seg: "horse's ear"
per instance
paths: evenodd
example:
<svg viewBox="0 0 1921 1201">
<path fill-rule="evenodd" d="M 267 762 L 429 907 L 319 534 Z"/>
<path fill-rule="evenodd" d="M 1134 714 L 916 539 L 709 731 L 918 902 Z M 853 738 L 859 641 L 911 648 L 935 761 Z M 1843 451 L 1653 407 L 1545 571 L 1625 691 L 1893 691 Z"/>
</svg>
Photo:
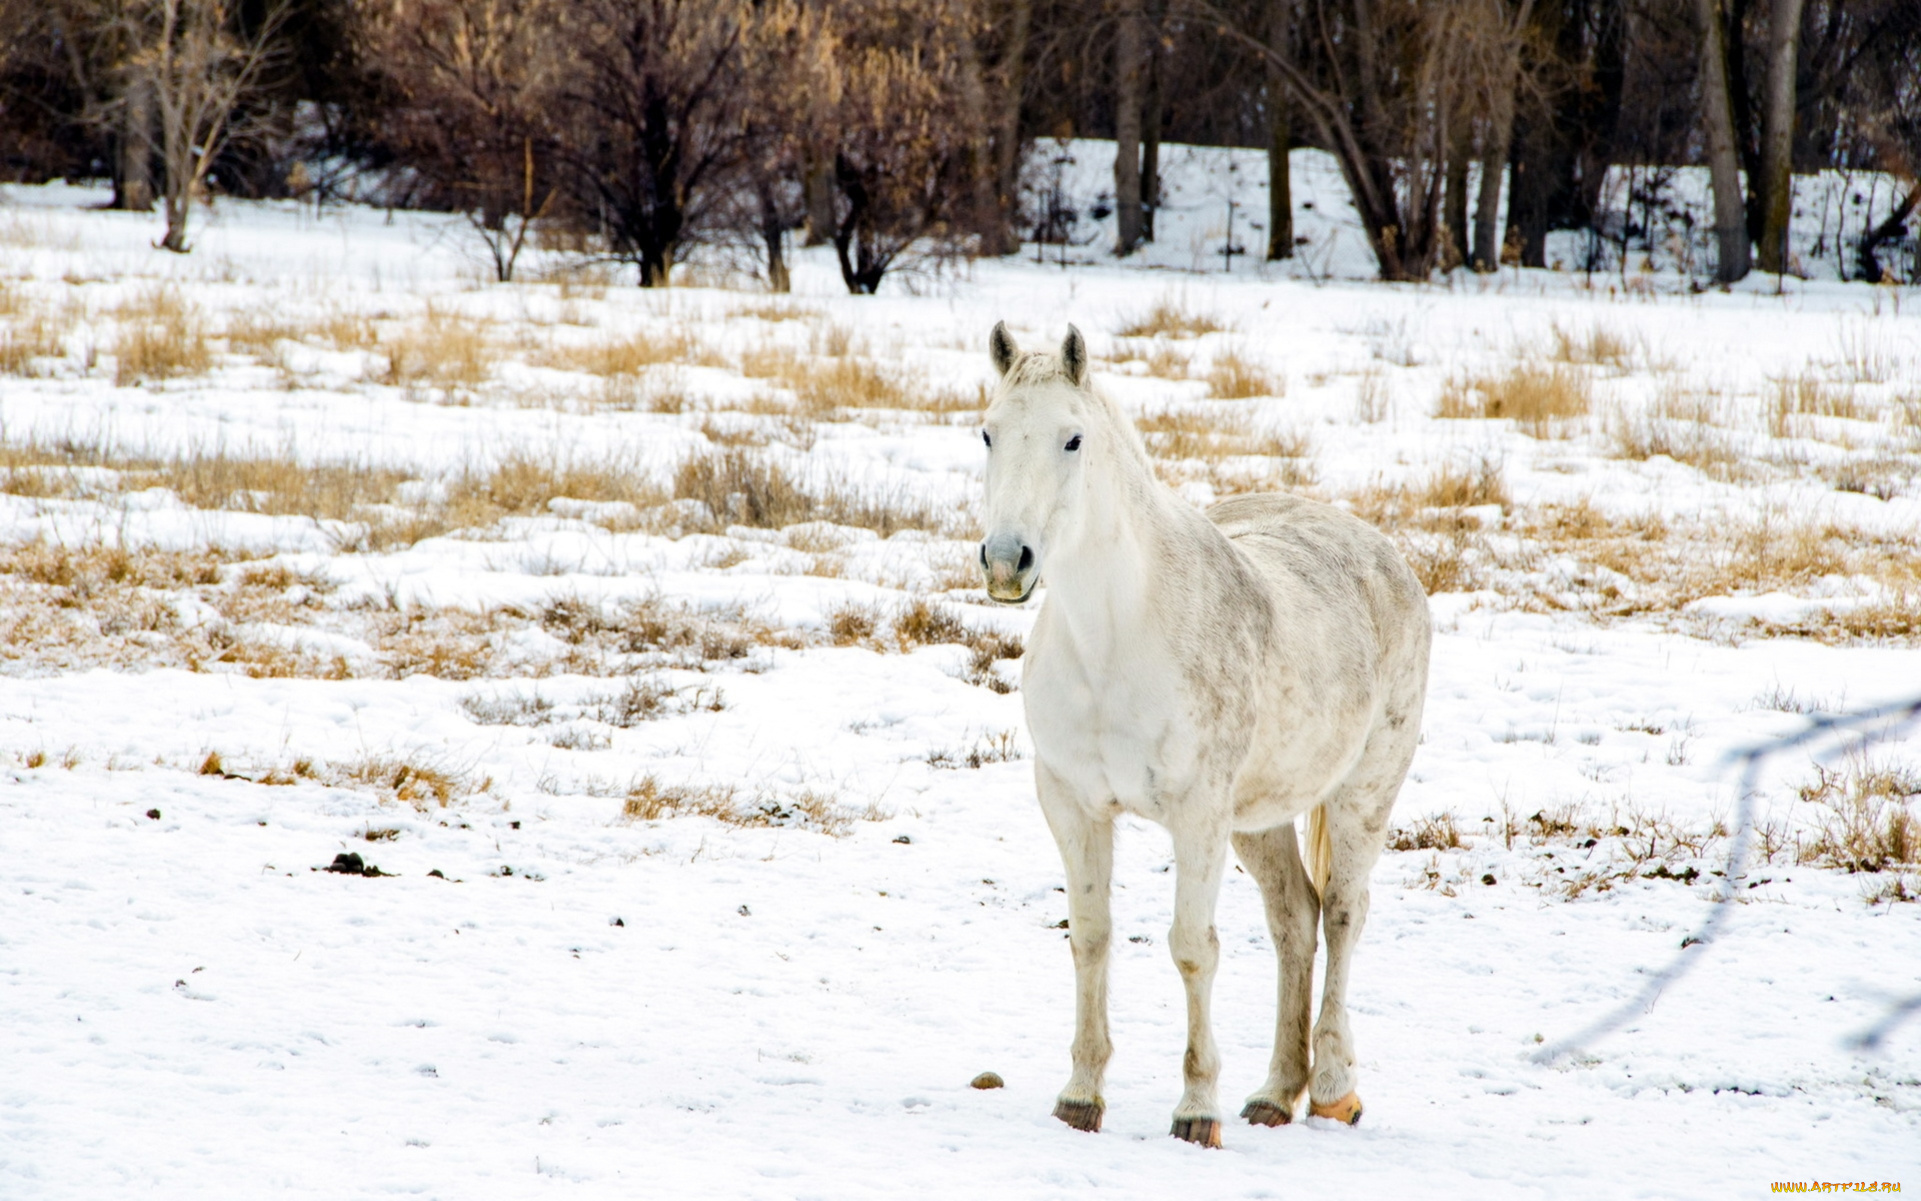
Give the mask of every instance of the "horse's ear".
<svg viewBox="0 0 1921 1201">
<path fill-rule="evenodd" d="M 997 322 L 990 335 L 990 351 L 993 363 L 998 373 L 1005 377 L 1018 357 L 1020 352 L 1003 322 Z"/>
<path fill-rule="evenodd" d="M 1087 370 L 1087 353 L 1083 335 L 1071 323 L 1061 349 L 1061 359 L 1063 368 L 1070 382 L 1077 387 L 1083 385 Z"/>
</svg>

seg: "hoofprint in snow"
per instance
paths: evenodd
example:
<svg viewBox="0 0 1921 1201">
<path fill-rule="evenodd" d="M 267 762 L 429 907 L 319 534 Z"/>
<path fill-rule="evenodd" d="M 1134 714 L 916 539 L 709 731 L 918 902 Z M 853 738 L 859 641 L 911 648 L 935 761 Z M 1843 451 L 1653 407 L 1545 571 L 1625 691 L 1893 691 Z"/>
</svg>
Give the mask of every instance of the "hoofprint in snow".
<svg viewBox="0 0 1921 1201">
<path fill-rule="evenodd" d="M 1921 679 L 1913 641 L 1769 636 L 1889 599 L 1917 527 L 1912 416 L 1921 346 L 1911 293 L 1791 280 L 1699 296 L 1658 272 L 1631 288 L 1545 271 L 1402 289 L 1249 266 L 983 263 L 874 300 L 840 296 L 829 258 L 803 254 L 791 303 L 733 290 L 479 282 L 457 223 L 433 217 L 222 204 L 189 258 L 153 254 L 151 221 L 85 209 L 97 192 L 13 188 L 0 222 L 12 330 L 43 314 L 61 343 L 0 383 L 7 446 L 81 444 L 100 462 L 0 496 L 7 554 L 48 561 L 108 546 L 203 556 L 200 575 L 113 582 L 114 610 L 53 567 L 8 581 L 9 672 L 0 684 L 0 1192 L 12 1197 L 496 1194 L 542 1186 L 575 1196 L 796 1197 L 1175 1195 L 1748 1196 L 1780 1180 L 1921 1180 L 1921 1032 L 1909 1022 L 1872 1053 L 1847 1044 L 1921 982 L 1921 906 L 1863 900 L 1892 873 L 1847 875 L 1780 855 L 1754 867 L 1723 935 L 1683 953 L 1727 850 L 1709 831 L 1736 807 L 1727 751 L 1801 728 L 1805 714 L 1904 699 Z M 1293 450 L 1301 486 L 1336 500 L 1495 462 L 1508 498 L 1455 508 L 1486 536 L 1469 591 L 1441 591 L 1425 731 L 1396 821 L 1452 815 L 1467 845 L 1387 853 L 1349 988 L 1365 1122 L 1226 1129 L 1222 1153 L 1166 1138 L 1185 1021 L 1166 945 L 1173 890 L 1166 838 L 1144 823 L 1123 827 L 1116 866 L 1113 1039 L 1104 1134 L 1079 1135 L 1048 1116 L 1067 1062 L 1073 990 L 1059 862 L 1035 802 L 1021 723 L 1016 668 L 949 636 L 889 642 L 899 607 L 921 597 L 974 631 L 1025 634 L 1033 610 L 993 610 L 968 578 L 982 457 L 972 414 L 874 411 L 803 424 L 778 379 L 741 370 L 749 355 L 856 356 L 962 395 L 991 380 L 985 333 L 998 318 L 1035 346 L 1087 329 L 1097 378 L 1134 412 L 1231 411 Z M 816 523 L 786 533 L 575 496 L 418 541 L 357 542 L 355 523 L 249 511 L 244 495 L 183 504 L 179 485 L 134 464 L 183 455 L 280 455 L 405 473 L 395 504 L 433 501 L 455 476 L 523 456 L 659 473 L 729 436 L 805 478 L 947 510 L 951 526 L 893 534 Z M 1885 548 L 1897 571 L 1870 566 L 1617 610 L 1578 599 L 1637 584 L 1555 553 L 1501 556 L 1520 513 L 1580 502 L 1613 519 L 1658 517 L 1718 565 L 1713 529 L 1823 523 Z M 1253 882 L 1227 873 L 1214 1016 L 1230 1098 L 1261 1083 L 1273 1030 L 1274 964 Z M 1430 417 L 1448 384 L 1547 356 L 1558 335 L 1628 347 L 1589 364 L 1594 413 L 1538 439 L 1507 421 Z M 205 371 L 117 385 L 118 306 L 143 303 L 169 283 L 217 336 Z M 607 403 L 607 384 L 539 351 L 645 335 L 690 337 L 699 352 L 639 377 L 676 404 Z M 380 360 L 431 322 L 453 322 L 493 347 L 477 382 L 403 381 Z M 1620 427 L 1645 414 L 1738 449 L 1754 469 L 1622 453 Z M 1532 1054 L 1613 1010 L 1680 953 L 1696 966 L 1619 1031 L 1552 1065 Z M 741 652 L 709 655 L 594 624 L 638 611 L 696 626 L 722 605 Z M 1800 755 L 1769 770 L 1759 808 L 1779 835 L 1810 834 L 1817 767 Z M 1852 400 L 1769 427 L 1769 398 L 1809 375 Z M 1274 377 L 1265 396 L 1207 400 L 1209 365 L 1232 357 Z M 1188 339 L 1119 336 L 1160 301 L 1221 327 Z M 1230 459 L 1167 466 L 1196 503 L 1261 465 Z M 229 353 L 218 334 L 241 313 L 288 327 L 267 352 Z M 364 346 L 306 332 L 339 315 L 370 323 Z M 1716 421 L 1677 417 L 1679 391 L 1722 406 Z M 390 876 L 316 872 L 351 851 Z M 1209 215 L 1162 229 L 1207 251 Z M 1872 752 L 1882 767 L 1914 763 L 1912 736 Z M 1197 193 L 1224 159 L 1181 156 Z M 1880 485 L 1837 491 L 1857 467 Z"/>
</svg>

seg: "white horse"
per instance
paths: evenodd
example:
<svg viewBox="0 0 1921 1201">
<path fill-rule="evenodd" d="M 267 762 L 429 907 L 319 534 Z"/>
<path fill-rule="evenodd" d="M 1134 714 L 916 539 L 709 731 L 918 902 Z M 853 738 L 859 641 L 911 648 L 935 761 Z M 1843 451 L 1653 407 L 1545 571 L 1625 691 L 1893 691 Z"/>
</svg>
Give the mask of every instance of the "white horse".
<svg viewBox="0 0 1921 1201">
<path fill-rule="evenodd" d="M 1360 1117 L 1353 1046 L 1344 1001 L 1354 948 L 1367 911 L 1369 874 L 1383 847 L 1390 812 L 1418 741 L 1432 629 L 1423 588 L 1396 549 L 1381 533 L 1340 509 L 1284 494 L 1246 495 L 1198 512 L 1156 479 L 1138 433 L 1122 410 L 1088 384 L 1086 344 L 1071 325 L 1059 355 L 1021 352 L 999 324 L 990 345 L 1001 380 L 985 416 L 987 536 L 980 551 L 991 597 L 1008 604 L 1026 600 L 1044 572 L 1049 589 L 1025 652 L 1023 698 L 1034 747 L 1037 794 L 1064 861 L 1077 992 L 1071 1075 L 1053 1112 L 1072 1127 L 1093 1132 L 1101 1126 L 1103 1073 L 1111 1051 L 1106 1014 L 1113 820 L 1124 811 L 1156 821 L 1171 833 L 1177 876 L 1170 949 L 1185 985 L 1188 1021 L 1183 1090 L 1171 1133 L 1210 1146 L 1220 1145 L 1219 1058 L 1210 1023 L 1210 996 L 1220 951 L 1212 921 L 1230 844 L 1260 887 L 1279 959 L 1277 1032 L 1268 1078 L 1240 1112 L 1253 1124 L 1289 1123 L 1305 1090 L 1314 1115 L 1352 1123 Z M 1309 1026 L 1317 915 L 1329 949 L 1319 1021 Z M 1307 814 L 1307 864 L 1296 846 L 1294 819 Z"/>
</svg>

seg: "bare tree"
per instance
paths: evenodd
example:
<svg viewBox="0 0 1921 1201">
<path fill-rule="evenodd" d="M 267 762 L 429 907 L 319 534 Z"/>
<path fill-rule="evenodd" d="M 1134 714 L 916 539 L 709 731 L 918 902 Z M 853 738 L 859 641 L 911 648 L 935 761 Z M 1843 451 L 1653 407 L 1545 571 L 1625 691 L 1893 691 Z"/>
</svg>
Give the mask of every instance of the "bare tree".
<svg viewBox="0 0 1921 1201">
<path fill-rule="evenodd" d="M 1383 279 L 1424 279 L 1440 262 L 1444 246 L 1440 209 L 1454 122 L 1466 119 L 1465 91 L 1473 77 L 1458 29 L 1462 22 L 1461 5 L 1424 4 L 1419 0 L 1302 0 L 1296 27 L 1302 34 L 1295 54 L 1280 53 L 1263 37 L 1247 31 L 1210 0 L 1185 0 L 1187 11 L 1265 62 L 1338 162 Z"/>
<path fill-rule="evenodd" d="M 567 123 L 560 144 L 568 163 L 574 204 L 600 225 L 616 258 L 636 264 L 642 287 L 664 286 L 684 245 L 709 234 L 731 183 L 729 172 L 738 164 L 746 90 L 741 81 L 741 42 L 762 8 L 751 0 L 576 0 L 561 7 L 554 33 L 572 59 L 557 100 Z"/>
<path fill-rule="evenodd" d="M 975 33 L 976 13 L 962 0 L 849 0 L 836 13 L 841 102 L 836 113 L 835 179 L 841 199 L 834 240 L 844 282 L 854 294 L 875 293 L 888 270 L 908 252 L 945 256 L 960 253 L 963 230 L 954 222 L 954 201 L 976 194 L 967 172 L 987 166 L 970 153 L 961 52 Z"/>
<path fill-rule="evenodd" d="M 289 0 L 273 0 L 247 25 L 224 0 L 129 0 L 119 14 L 132 28 L 129 88 L 151 96 L 164 174 L 161 195 L 167 228 L 158 247 L 185 254 L 190 216 L 212 166 L 246 120 L 241 103 L 264 84 L 267 72 L 279 63 L 281 49 L 275 38 L 290 12 Z"/>
<path fill-rule="evenodd" d="M 376 65 L 390 96 L 388 140 L 428 180 L 434 199 L 466 214 L 489 254 L 498 280 L 510 281 L 531 225 L 551 208 L 556 193 L 547 110 L 553 99 L 554 59 L 547 34 L 555 12 L 549 0 L 390 0 L 383 7 L 364 11 L 360 29 L 365 57 Z"/>
</svg>

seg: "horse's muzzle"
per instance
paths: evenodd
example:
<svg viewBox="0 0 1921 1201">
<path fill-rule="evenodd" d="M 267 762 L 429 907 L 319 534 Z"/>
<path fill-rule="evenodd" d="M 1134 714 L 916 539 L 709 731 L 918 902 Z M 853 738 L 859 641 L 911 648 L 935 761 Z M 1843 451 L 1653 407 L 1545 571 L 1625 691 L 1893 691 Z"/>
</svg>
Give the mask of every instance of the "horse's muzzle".
<svg viewBox="0 0 1921 1201">
<path fill-rule="evenodd" d="M 1001 533 L 989 537 L 981 544 L 981 563 L 986 577 L 988 594 L 994 600 L 1010 604 L 1023 602 L 1032 592 L 1037 574 L 1037 559 L 1032 549 L 1017 536 L 1010 533 Z"/>
</svg>

